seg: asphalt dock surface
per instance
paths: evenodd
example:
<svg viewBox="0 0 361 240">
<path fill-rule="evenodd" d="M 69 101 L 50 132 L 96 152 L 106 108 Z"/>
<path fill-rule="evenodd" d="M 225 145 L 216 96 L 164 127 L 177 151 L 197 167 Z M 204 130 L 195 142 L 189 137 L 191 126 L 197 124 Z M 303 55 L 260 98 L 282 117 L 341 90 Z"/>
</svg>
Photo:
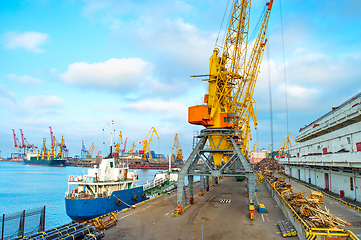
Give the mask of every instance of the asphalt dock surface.
<svg viewBox="0 0 361 240">
<path fill-rule="evenodd" d="M 221 179 L 215 187 L 211 187 L 210 191 L 205 193 L 203 197 L 199 198 L 199 183 L 196 183 L 194 189 L 196 202 L 187 208 L 182 215 L 176 217 L 172 217 L 172 213 L 176 208 L 176 192 L 168 194 L 139 206 L 131 210 L 117 214 L 118 221 L 116 226 L 112 227 L 105 231 L 105 239 L 210 239 L 258 239 L 262 240 L 283 239 L 277 224 L 278 221 L 285 220 L 283 213 L 278 207 L 264 184 L 265 183 L 257 183 L 258 192 L 256 194 L 256 202 L 265 204 L 269 213 L 260 213 L 256 210 L 255 220 L 251 221 L 249 217 L 247 190 L 247 181 L 237 181 L 232 177 Z M 230 200 L 230 203 L 222 203 L 218 201 L 222 199 Z M 296 236 L 291 239 L 298 239 Z"/>
</svg>

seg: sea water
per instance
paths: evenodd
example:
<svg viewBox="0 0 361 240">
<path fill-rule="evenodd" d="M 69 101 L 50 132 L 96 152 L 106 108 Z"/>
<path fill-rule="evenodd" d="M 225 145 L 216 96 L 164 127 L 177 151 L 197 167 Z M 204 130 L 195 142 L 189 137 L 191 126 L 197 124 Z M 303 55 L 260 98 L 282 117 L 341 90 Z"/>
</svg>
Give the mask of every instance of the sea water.
<svg viewBox="0 0 361 240">
<path fill-rule="evenodd" d="M 0 161 L 0 214 L 7 214 L 46 206 L 45 229 L 56 227 L 72 221 L 67 215 L 65 209 L 65 193 L 68 189 L 68 180 L 70 176 L 74 176 L 87 174 L 88 168 L 78 167 L 53 167 L 33 165 L 26 165 L 21 162 L 8 162 Z M 141 185 L 153 179 L 155 174 L 161 170 L 150 170 L 136 169 L 139 179 L 136 185 Z"/>
</svg>

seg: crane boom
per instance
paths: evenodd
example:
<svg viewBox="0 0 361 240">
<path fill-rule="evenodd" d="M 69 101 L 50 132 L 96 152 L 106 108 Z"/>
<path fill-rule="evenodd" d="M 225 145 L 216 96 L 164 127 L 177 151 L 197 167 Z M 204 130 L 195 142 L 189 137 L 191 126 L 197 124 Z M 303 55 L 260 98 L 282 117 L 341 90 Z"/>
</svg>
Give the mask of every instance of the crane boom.
<svg viewBox="0 0 361 240">
<path fill-rule="evenodd" d="M 21 144 L 22 148 L 26 148 L 25 147 L 24 137 L 23 132 L 21 128 L 20 131 L 21 135 L 22 145 Z"/>
<path fill-rule="evenodd" d="M 273 0 L 271 0 L 267 7 L 260 30 L 257 37 L 248 61 L 244 77 L 240 84 L 234 97 L 234 102 L 233 100 L 234 108 L 234 112 L 238 114 L 240 117 L 237 125 L 240 127 L 244 122 L 242 122 L 242 116 L 245 116 L 248 109 L 247 106 L 251 103 L 259 71 L 261 61 L 263 57 L 264 50 L 267 42 L 266 33 L 269 18 L 271 10 L 273 4 Z"/>
<path fill-rule="evenodd" d="M 58 157 L 62 158 L 63 156 L 64 141 L 63 136 L 62 137 L 60 145 L 60 150 L 58 154 Z"/>
<path fill-rule="evenodd" d="M 16 130 L 12 129 L 13 133 L 14 143 L 14 147 L 18 147 L 16 137 L 15 131 Z"/>
<path fill-rule="evenodd" d="M 133 142 L 131 150 L 128 152 L 130 152 L 130 156 L 134 155 L 133 154 L 133 152 L 135 148 L 135 142 Z"/>
<path fill-rule="evenodd" d="M 121 130 L 118 138 L 118 141 L 115 146 L 116 147 L 115 149 L 115 153 L 114 151 L 113 156 L 117 157 L 119 156 L 120 146 L 122 143 L 123 145 L 122 134 L 122 133 Z"/>
<path fill-rule="evenodd" d="M 127 136 L 124 143 L 124 147 L 122 151 L 124 153 L 126 149 L 127 139 L 128 139 Z"/>
</svg>

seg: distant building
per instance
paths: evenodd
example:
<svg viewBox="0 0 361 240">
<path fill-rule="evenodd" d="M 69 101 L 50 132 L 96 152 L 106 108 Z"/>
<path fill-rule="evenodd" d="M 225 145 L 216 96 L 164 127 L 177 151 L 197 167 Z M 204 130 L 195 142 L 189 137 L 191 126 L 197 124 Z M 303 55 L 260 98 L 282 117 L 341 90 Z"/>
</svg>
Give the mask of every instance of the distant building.
<svg viewBox="0 0 361 240">
<path fill-rule="evenodd" d="M 251 164 L 255 164 L 261 161 L 265 158 L 266 158 L 267 154 L 267 151 L 264 149 L 259 150 L 250 152 L 250 162 Z"/>
<path fill-rule="evenodd" d="M 281 157 L 280 161 L 285 167 L 285 172 L 295 178 L 308 183 L 312 184 L 329 191 L 333 192 L 357 201 L 361 201 L 361 93 L 359 93 L 337 107 L 332 108 L 332 110 L 306 126 L 300 129 L 299 135 L 295 140 L 299 143 L 289 148 L 289 159 Z"/>
</svg>

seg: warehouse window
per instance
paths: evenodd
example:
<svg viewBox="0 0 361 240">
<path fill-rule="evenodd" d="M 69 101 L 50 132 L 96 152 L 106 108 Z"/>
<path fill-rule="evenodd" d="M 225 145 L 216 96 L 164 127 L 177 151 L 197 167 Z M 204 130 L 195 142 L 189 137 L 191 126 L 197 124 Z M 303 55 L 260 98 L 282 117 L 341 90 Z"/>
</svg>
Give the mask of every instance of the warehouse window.
<svg viewBox="0 0 361 240">
<path fill-rule="evenodd" d="M 353 179 L 354 178 L 350 177 L 350 190 L 353 191 L 354 190 L 354 186 Z"/>
</svg>

